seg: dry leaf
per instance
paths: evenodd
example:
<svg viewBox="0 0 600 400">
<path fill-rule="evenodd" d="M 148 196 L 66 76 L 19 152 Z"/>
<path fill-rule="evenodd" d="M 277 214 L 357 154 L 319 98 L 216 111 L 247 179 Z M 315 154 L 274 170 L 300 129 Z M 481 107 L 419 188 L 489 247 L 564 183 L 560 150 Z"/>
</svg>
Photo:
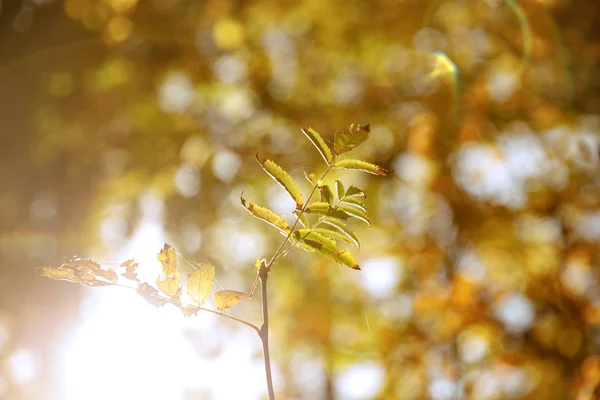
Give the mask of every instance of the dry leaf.
<svg viewBox="0 0 600 400">
<path fill-rule="evenodd" d="M 235 305 L 243 298 L 249 297 L 246 293 L 241 292 L 232 290 L 222 290 L 215 293 L 213 299 L 214 304 L 216 308 L 223 312 L 227 310 Z"/>
<path fill-rule="evenodd" d="M 198 269 L 193 273 L 188 275 L 186 286 L 187 293 L 190 298 L 196 305 L 201 306 L 210 295 L 212 289 L 213 281 L 215 277 L 215 266 L 206 262 L 201 262 L 197 264 Z"/>
</svg>

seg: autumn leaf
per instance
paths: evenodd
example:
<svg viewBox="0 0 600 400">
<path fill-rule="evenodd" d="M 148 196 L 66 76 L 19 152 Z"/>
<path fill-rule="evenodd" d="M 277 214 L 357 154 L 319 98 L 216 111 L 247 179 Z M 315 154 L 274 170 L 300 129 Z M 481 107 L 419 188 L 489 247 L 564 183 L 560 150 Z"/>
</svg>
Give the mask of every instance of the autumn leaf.
<svg viewBox="0 0 600 400">
<path fill-rule="evenodd" d="M 344 196 L 345 197 L 355 196 L 359 196 L 366 197 L 366 196 L 365 192 L 361 189 L 355 186 L 351 185 L 347 190 Z"/>
<path fill-rule="evenodd" d="M 240 292 L 232 290 L 222 290 L 215 293 L 213 299 L 214 304 L 216 308 L 222 312 L 227 310 L 235 305 L 242 299 L 249 296 L 245 293 Z"/>
<path fill-rule="evenodd" d="M 167 299 L 162 298 L 156 288 L 146 283 L 143 283 L 138 286 L 137 293 L 141 296 L 148 302 L 153 305 L 157 307 L 161 307 L 168 303 Z"/>
<path fill-rule="evenodd" d="M 328 185 L 324 185 L 319 188 L 321 196 L 321 202 L 325 202 L 329 204 L 330 205 L 332 205 L 334 200 L 333 194 L 329 186 Z"/>
<path fill-rule="evenodd" d="M 362 160 L 352 159 L 343 159 L 335 162 L 333 168 L 339 169 L 343 169 L 354 170 L 365 172 L 376 175 L 383 176 L 387 175 L 391 172 L 375 164 L 370 163 Z"/>
<path fill-rule="evenodd" d="M 336 132 L 334 139 L 334 154 L 339 155 L 349 151 L 356 147 L 368 139 L 370 132 L 369 125 L 361 126 L 357 124 L 351 124 L 347 129 L 341 132 Z"/>
<path fill-rule="evenodd" d="M 262 220 L 278 229 L 282 234 L 287 235 L 290 230 L 288 223 L 282 218 L 276 214 L 272 211 L 248 201 L 247 201 L 242 197 L 240 197 L 241 202 L 245 209 L 252 215 L 257 218 Z"/>
<path fill-rule="evenodd" d="M 139 265 L 140 264 L 136 263 L 133 259 L 129 260 L 122 263 L 121 266 L 122 267 L 126 268 L 126 271 L 120 275 L 127 279 L 139 282 L 139 280 L 137 276 L 136 270 Z"/>
<path fill-rule="evenodd" d="M 336 180 L 335 183 L 335 185 L 338 197 L 340 200 L 345 197 L 345 191 L 344 186 L 342 182 L 338 180 Z"/>
<path fill-rule="evenodd" d="M 332 161 L 332 154 L 330 149 L 322 138 L 316 131 L 311 128 L 302 129 L 302 131 L 305 135 L 317 149 L 325 161 L 329 165 Z"/>
<path fill-rule="evenodd" d="M 56 268 L 52 267 L 41 267 L 37 270 L 39 270 L 42 276 L 52 279 L 59 280 L 73 281 L 76 279 L 72 270 Z"/>
<path fill-rule="evenodd" d="M 163 249 L 159 252 L 158 259 L 162 265 L 162 272 L 161 276 L 157 277 L 156 282 L 157 286 L 163 293 L 172 298 L 178 298 L 181 294 L 181 289 L 179 285 L 181 281 L 180 275 L 176 269 L 176 256 L 175 249 L 169 244 L 165 243 Z"/>
<path fill-rule="evenodd" d="M 215 277 L 215 266 L 207 262 L 201 262 L 197 264 L 198 269 L 194 272 L 188 275 L 186 283 L 186 290 L 189 297 L 196 305 L 201 306 L 210 295 L 211 291 L 212 291 L 213 281 Z"/>
<path fill-rule="evenodd" d="M 271 160 L 264 161 L 263 163 L 259 158 L 256 154 L 256 159 L 266 173 L 278 183 L 292 198 L 295 201 L 297 209 L 301 209 L 304 202 L 302 195 L 297 185 L 291 176 L 277 164 Z"/>
</svg>

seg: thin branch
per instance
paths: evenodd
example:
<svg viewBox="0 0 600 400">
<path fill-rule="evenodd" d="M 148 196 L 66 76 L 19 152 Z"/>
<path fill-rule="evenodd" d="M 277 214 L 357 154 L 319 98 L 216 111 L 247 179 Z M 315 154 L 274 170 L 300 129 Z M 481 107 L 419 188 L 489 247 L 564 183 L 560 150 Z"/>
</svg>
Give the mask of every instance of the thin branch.
<svg viewBox="0 0 600 400">
<path fill-rule="evenodd" d="M 275 400 L 275 397 L 272 378 L 269 344 L 269 318 L 268 311 L 267 288 L 267 281 L 269 269 L 264 262 L 260 268 L 259 273 L 261 284 L 262 311 L 263 315 L 263 323 L 260 329 L 260 337 L 262 342 L 264 359 L 267 384 L 269 396 L 269 400 Z"/>
</svg>

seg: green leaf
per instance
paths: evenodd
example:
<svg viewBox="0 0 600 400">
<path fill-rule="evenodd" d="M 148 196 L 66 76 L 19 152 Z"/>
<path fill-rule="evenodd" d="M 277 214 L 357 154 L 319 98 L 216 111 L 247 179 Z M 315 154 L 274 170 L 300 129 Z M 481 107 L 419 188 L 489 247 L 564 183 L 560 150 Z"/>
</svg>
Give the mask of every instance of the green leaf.
<svg viewBox="0 0 600 400">
<path fill-rule="evenodd" d="M 360 268 L 349 251 L 338 249 L 335 240 L 320 234 L 312 230 L 307 229 L 297 231 L 295 234 L 297 240 L 302 240 L 306 246 L 313 249 L 320 254 L 340 264 L 345 265 L 353 269 L 359 270 Z"/>
<path fill-rule="evenodd" d="M 262 220 L 278 229 L 282 234 L 287 235 L 290 231 L 288 223 L 279 216 L 273 212 L 265 208 L 245 200 L 242 196 L 241 198 L 241 202 L 245 209 L 251 214 L 255 217 Z"/>
<path fill-rule="evenodd" d="M 366 213 L 366 211 L 367 211 L 365 206 L 361 200 L 354 198 L 350 197 L 343 200 L 342 203 L 343 204 L 349 205 L 357 208 L 361 210 Z"/>
<path fill-rule="evenodd" d="M 186 290 L 189 297 L 196 305 L 201 306 L 210 295 L 211 291 L 212 291 L 213 281 L 215 277 L 215 266 L 207 262 L 198 262 L 200 263 L 195 263 L 198 269 L 189 275 L 186 282 Z"/>
<path fill-rule="evenodd" d="M 355 186 L 353 186 L 351 185 L 347 190 L 345 194 L 345 197 L 354 196 L 359 196 L 366 197 L 366 196 L 365 192 L 361 189 Z"/>
<path fill-rule="evenodd" d="M 348 215 L 348 216 L 356 218 L 366 223 L 370 226 L 371 224 L 365 212 L 357 208 L 350 206 L 345 205 L 341 205 L 337 208 L 341 211 L 342 211 Z"/>
<path fill-rule="evenodd" d="M 325 202 L 329 204 L 329 205 L 333 205 L 334 197 L 332 192 L 329 186 L 328 185 L 324 185 L 319 188 L 321 197 L 321 202 Z"/>
<path fill-rule="evenodd" d="M 316 131 L 311 128 L 303 129 L 301 130 L 311 142 L 317 149 L 325 161 L 329 165 L 332 161 L 333 157 L 330 149 L 322 138 Z"/>
<path fill-rule="evenodd" d="M 381 176 L 385 176 L 389 174 L 389 171 L 375 164 L 370 163 L 362 160 L 352 159 L 343 159 L 335 162 L 333 168 L 340 169 L 356 170 L 372 174 Z"/>
<path fill-rule="evenodd" d="M 227 310 L 235 305 L 242 299 L 249 296 L 245 293 L 240 292 L 232 290 L 222 290 L 215 293 L 213 297 L 213 302 L 216 308 L 223 312 Z"/>
<path fill-rule="evenodd" d="M 331 226 L 336 229 L 341 233 L 347 236 L 349 240 L 355 244 L 356 246 L 360 248 L 360 242 L 358 236 L 353 232 L 348 229 L 345 222 L 339 219 L 331 217 L 324 217 L 321 221 L 321 223 Z"/>
<path fill-rule="evenodd" d="M 294 213 L 297 216 L 299 216 L 299 221 L 302 225 L 302 226 L 306 228 L 310 228 L 310 224 L 311 225 L 305 213 L 301 213 L 300 210 L 295 210 Z"/>
<path fill-rule="evenodd" d="M 337 190 L 338 199 L 343 199 L 345 195 L 345 191 L 344 186 L 342 182 L 338 180 L 335 181 L 336 192 Z"/>
<path fill-rule="evenodd" d="M 301 193 L 297 185 L 290 175 L 272 160 L 268 160 L 264 162 L 260 160 L 257 153 L 256 159 L 266 173 L 274 179 L 292 198 L 296 203 L 296 208 L 298 209 L 302 208 L 304 201 Z"/>
<path fill-rule="evenodd" d="M 336 132 L 334 139 L 334 154 L 339 155 L 349 151 L 356 147 L 368 139 L 370 131 L 369 125 L 361 126 L 357 124 L 351 124 L 347 129 L 341 132 Z"/>
</svg>

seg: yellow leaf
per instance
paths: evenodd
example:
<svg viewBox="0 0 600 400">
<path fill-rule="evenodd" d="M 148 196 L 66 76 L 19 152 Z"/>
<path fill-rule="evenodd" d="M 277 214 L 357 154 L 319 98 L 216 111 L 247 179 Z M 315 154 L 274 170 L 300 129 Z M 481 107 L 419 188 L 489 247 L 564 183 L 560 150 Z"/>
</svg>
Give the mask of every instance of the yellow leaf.
<svg viewBox="0 0 600 400">
<path fill-rule="evenodd" d="M 332 162 L 332 154 L 330 149 L 322 138 L 316 131 L 311 128 L 303 129 L 301 130 L 305 135 L 317 149 L 321 155 L 328 165 Z"/>
<path fill-rule="evenodd" d="M 216 308 L 223 312 L 227 310 L 235 305 L 242 299 L 249 296 L 245 293 L 240 292 L 232 290 L 222 290 L 215 293 L 213 299 L 214 304 Z"/>
<path fill-rule="evenodd" d="M 186 290 L 188 295 L 193 302 L 199 306 L 201 306 L 210 295 L 212 289 L 213 281 L 215 277 L 215 266 L 206 262 L 197 263 L 198 270 L 188 275 L 186 286 Z"/>
<path fill-rule="evenodd" d="M 168 276 L 175 272 L 176 272 L 176 256 L 175 249 L 169 244 L 165 243 L 163 248 L 158 255 L 158 259 L 161 263 L 163 272 L 165 276 Z"/>
<path fill-rule="evenodd" d="M 370 130 L 369 125 L 361 126 L 357 124 L 351 124 L 347 129 L 341 132 L 336 133 L 334 139 L 334 151 L 336 155 L 339 155 L 346 152 L 351 150 L 359 145 L 369 138 Z"/>
<path fill-rule="evenodd" d="M 241 198 L 241 202 L 245 209 L 255 217 L 262 220 L 280 230 L 282 234 L 287 235 L 290 230 L 288 223 L 279 216 L 273 212 L 265 208 L 245 200 L 242 196 Z"/>
<path fill-rule="evenodd" d="M 76 279 L 74 275 L 72 270 L 64 269 L 49 267 L 40 267 L 39 270 L 42 276 L 56 280 L 60 280 L 75 281 Z"/>
<path fill-rule="evenodd" d="M 301 193 L 297 185 L 290 175 L 272 160 L 268 160 L 263 163 L 256 154 L 256 159 L 266 173 L 278 183 L 292 198 L 295 201 L 297 209 L 301 209 L 304 201 Z"/>
<path fill-rule="evenodd" d="M 352 159 L 343 159 L 338 161 L 334 164 L 333 168 L 339 169 L 343 169 L 356 170 L 376 175 L 385 176 L 389 174 L 389 171 L 375 164 L 370 163 L 362 160 Z"/>
<path fill-rule="evenodd" d="M 169 301 L 159 296 L 157 289 L 146 283 L 142 283 L 138 288 L 136 292 L 151 304 L 157 307 L 164 306 Z"/>
<path fill-rule="evenodd" d="M 181 289 L 179 285 L 181 281 L 180 274 L 175 271 L 163 279 L 161 276 L 157 277 L 156 282 L 157 286 L 163 293 L 172 298 L 176 298 L 180 297 L 181 293 Z"/>
</svg>

